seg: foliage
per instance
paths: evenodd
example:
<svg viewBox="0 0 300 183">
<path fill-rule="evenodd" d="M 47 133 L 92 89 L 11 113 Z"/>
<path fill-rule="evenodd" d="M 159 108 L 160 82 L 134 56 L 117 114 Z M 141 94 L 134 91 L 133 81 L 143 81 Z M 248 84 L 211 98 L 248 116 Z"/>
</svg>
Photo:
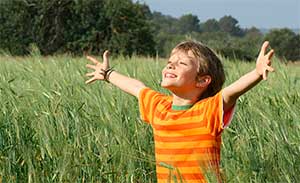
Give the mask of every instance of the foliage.
<svg viewBox="0 0 300 183">
<path fill-rule="evenodd" d="M 173 48 L 180 42 L 185 40 L 186 37 L 184 35 L 174 34 L 169 34 L 162 32 L 160 32 L 156 37 L 156 43 L 157 55 L 165 58 L 170 56 L 170 53 Z"/>
<path fill-rule="evenodd" d="M 206 32 L 216 32 L 221 31 L 219 23 L 216 19 L 208 19 L 208 20 L 200 25 L 201 29 L 201 31 Z"/>
<path fill-rule="evenodd" d="M 105 9 L 104 7 L 105 1 L 101 0 L 92 0 L 86 1 L 82 0 L 78 0 L 72 2 L 69 7 L 71 11 L 66 22 L 65 27 L 67 31 L 64 32 L 64 36 L 66 44 L 64 48 L 61 52 L 65 52 L 80 53 L 84 52 L 95 53 L 103 52 L 107 43 L 109 39 L 110 32 L 108 28 L 109 26 L 109 21 L 105 15 Z"/>
<path fill-rule="evenodd" d="M 272 47 L 274 49 L 277 51 L 279 56 L 284 57 L 288 60 L 300 60 L 300 34 L 296 34 L 292 31 L 289 29 L 285 28 L 283 29 L 274 29 L 269 32 L 265 37 L 266 40 L 269 40 Z"/>
<path fill-rule="evenodd" d="M 237 20 L 231 16 L 230 15 L 228 16 L 224 16 L 219 20 L 219 24 L 221 31 L 227 32 L 228 33 L 233 36 L 243 36 L 243 34 L 244 34 L 242 29 L 238 26 L 238 20 Z"/>
<path fill-rule="evenodd" d="M 45 0 L 2 0 L 0 8 L 0 51 L 8 52 L 15 55 L 25 55 L 30 53 L 30 45 L 34 44 L 40 51 L 42 55 L 49 55 L 63 53 L 70 53 L 80 55 L 83 53 L 98 54 L 107 49 L 114 53 L 122 55 L 130 56 L 134 54 L 167 57 L 174 46 L 180 41 L 186 38 L 193 38 L 207 44 L 224 56 L 230 58 L 237 58 L 246 61 L 255 60 L 258 50 L 264 39 L 270 39 L 271 44 L 274 48 L 277 55 L 293 61 L 299 60 L 300 54 L 299 46 L 300 42 L 300 35 L 295 33 L 288 29 L 273 30 L 265 36 L 255 27 L 242 29 L 239 25 L 239 21 L 230 15 L 225 15 L 218 20 L 214 19 L 209 19 L 202 23 L 197 16 L 192 14 L 185 14 L 178 18 L 166 15 L 156 11 L 152 12 L 147 4 L 134 3 L 130 0 L 90 0 L 86 1 L 82 0 L 53 0 L 49 1 Z"/>
<path fill-rule="evenodd" d="M 186 38 L 193 39 L 197 40 L 206 44 L 218 52 L 226 57 L 239 59 L 249 61 L 253 61 L 257 55 L 258 50 L 262 40 L 262 35 L 259 33 L 257 33 L 255 28 L 250 29 L 245 31 L 241 29 L 238 25 L 238 21 L 230 16 L 224 16 L 218 21 L 214 19 L 210 19 L 205 22 L 200 24 L 200 21 L 193 15 L 184 15 L 177 19 L 167 16 L 155 12 L 152 21 L 156 28 L 157 34 L 155 38 L 157 45 L 156 49 L 160 56 L 164 57 L 168 55 L 172 48 L 181 40 L 185 40 Z M 182 25 L 178 27 L 176 25 Z"/>
<path fill-rule="evenodd" d="M 0 40 L 1 43 L 0 48 L 4 49 L 14 54 L 21 54 L 28 53 L 28 44 L 35 43 L 44 55 L 62 52 L 70 52 L 80 54 L 84 51 L 92 53 L 98 53 L 108 48 L 113 51 L 127 55 L 131 55 L 134 53 L 148 55 L 154 55 L 154 45 L 153 36 L 142 10 L 142 4 L 133 3 L 129 0 L 120 1 L 104 0 L 91 0 L 87 1 L 81 0 L 65 0 L 67 1 L 55 0 L 50 1 L 44 0 L 27 0 L 22 1 L 16 0 L 4 0 L 1 7 L 0 26 L 1 31 Z M 12 33 L 14 37 L 7 36 Z"/>
<path fill-rule="evenodd" d="M 200 22 L 197 16 L 191 14 L 188 14 L 181 16 L 178 21 L 178 26 L 179 32 L 180 34 L 184 34 L 194 32 L 200 32 L 200 27 L 199 22 Z"/>
<path fill-rule="evenodd" d="M 269 40 L 270 38 L 271 46 L 275 49 L 276 55 L 292 60 L 299 60 L 300 49 L 299 48 L 299 34 L 296 34 L 289 29 L 276 33 L 271 32 L 266 35 L 263 35 L 260 30 L 254 27 L 244 29 L 240 28 L 236 19 L 231 16 L 224 16 L 218 20 L 214 19 L 209 19 L 205 22 L 201 23 L 196 19 L 194 15 L 185 15 L 177 19 L 154 11 L 151 21 L 155 28 L 155 34 L 156 32 L 155 40 L 157 45 L 156 48 L 159 55 L 164 57 L 168 55 L 172 48 L 168 45 L 174 45 L 173 43 L 179 40 L 182 40 L 187 37 L 197 40 L 206 44 L 224 56 L 230 58 L 236 58 L 245 61 L 254 61 L 256 58 L 261 45 L 264 39 Z M 190 31 L 184 28 L 193 27 L 195 28 L 189 28 Z M 177 25 L 183 25 L 178 27 Z"/>
<path fill-rule="evenodd" d="M 151 128 L 139 119 L 137 100 L 105 82 L 98 82 L 88 86 L 84 84 L 85 65 L 87 61 L 83 58 L 76 58 L 67 56 L 53 57 L 42 57 L 37 55 L 29 57 L 0 57 L 0 165 L 0 181 L 5 182 L 105 182 L 109 183 L 124 182 L 156 182 L 153 140 Z M 235 116 L 230 127 L 225 130 L 222 137 L 221 172 L 228 182 L 244 183 L 249 182 L 257 183 L 266 182 L 296 182 L 300 179 L 299 140 L 300 126 L 299 122 L 300 108 L 299 67 L 287 66 L 275 60 L 274 64 L 277 72 L 270 74 L 267 82 L 262 82 L 248 93 L 239 99 Z M 122 57 L 112 60 L 112 65 L 122 73 L 135 77 L 143 81 L 147 86 L 162 92 L 167 92 L 159 87 L 160 71 L 165 64 L 165 61 L 133 57 L 129 60 Z M 227 73 L 226 86 L 254 67 L 254 63 L 246 63 L 223 59 Z"/>
<path fill-rule="evenodd" d="M 33 37 L 32 32 L 28 31 L 32 29 L 33 22 L 32 17 L 34 13 L 31 4 L 26 4 L 22 1 L 5 0 L 1 0 L 0 3 L 0 49 L 3 49 L 5 51 L 10 52 L 14 54 L 20 55 L 28 53 L 27 47 L 33 42 Z"/>
<path fill-rule="evenodd" d="M 152 35 L 148 25 L 144 23 L 146 18 L 143 10 L 139 4 L 132 4 L 130 0 L 108 0 L 105 7 L 108 19 L 110 19 L 110 23 L 109 27 L 111 34 L 111 38 L 108 43 L 108 48 L 114 52 L 119 53 L 130 56 L 134 53 L 141 55 L 154 55 L 154 43 Z"/>
<path fill-rule="evenodd" d="M 154 11 L 151 18 L 151 23 L 153 24 L 155 32 L 153 33 L 157 34 L 161 32 L 161 33 L 170 34 L 178 34 L 178 26 L 177 28 L 178 22 L 177 24 L 178 20 L 175 18 L 167 15 L 163 15 L 162 13 Z"/>
</svg>

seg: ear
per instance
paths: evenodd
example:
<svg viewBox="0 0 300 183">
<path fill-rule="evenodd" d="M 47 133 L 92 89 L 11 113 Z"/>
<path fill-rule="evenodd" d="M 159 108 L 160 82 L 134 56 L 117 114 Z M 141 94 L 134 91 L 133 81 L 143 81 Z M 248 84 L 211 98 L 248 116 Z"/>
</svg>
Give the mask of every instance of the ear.
<svg viewBox="0 0 300 183">
<path fill-rule="evenodd" d="M 211 82 L 211 77 L 212 76 L 206 75 L 202 76 L 197 78 L 197 82 L 196 87 L 200 88 L 204 88 L 208 86 Z"/>
</svg>

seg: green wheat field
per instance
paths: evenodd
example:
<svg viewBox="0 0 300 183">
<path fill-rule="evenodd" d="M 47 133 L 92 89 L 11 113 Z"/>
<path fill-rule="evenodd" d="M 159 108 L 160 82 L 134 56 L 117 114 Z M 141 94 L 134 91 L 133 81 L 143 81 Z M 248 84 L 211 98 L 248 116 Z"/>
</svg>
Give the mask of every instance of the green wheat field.
<svg viewBox="0 0 300 183">
<path fill-rule="evenodd" d="M 12 57 L 5 54 L 0 57 L 0 182 L 60 182 L 139 183 L 156 183 L 154 151 L 154 146 L 151 127 L 139 119 L 139 112 L 136 98 L 124 93 L 108 83 L 98 81 L 90 85 L 85 84 L 85 73 L 89 70 L 84 66 L 89 62 L 83 57 L 74 57 L 65 55 L 46 57 L 34 55 L 26 57 Z M 230 127 L 224 131 L 221 158 L 221 173 L 228 183 L 300 182 L 300 65 L 286 65 L 275 58 L 273 62 L 276 72 L 269 74 L 268 80 L 261 83 L 239 99 L 234 118 Z M 115 69 L 124 74 L 141 80 L 148 86 L 159 91 L 168 93 L 159 86 L 161 71 L 166 61 L 161 59 L 134 57 L 130 58 L 119 57 L 110 59 Z M 255 62 L 247 63 L 223 58 L 227 79 L 225 85 L 229 84 L 255 67 Z"/>
</svg>

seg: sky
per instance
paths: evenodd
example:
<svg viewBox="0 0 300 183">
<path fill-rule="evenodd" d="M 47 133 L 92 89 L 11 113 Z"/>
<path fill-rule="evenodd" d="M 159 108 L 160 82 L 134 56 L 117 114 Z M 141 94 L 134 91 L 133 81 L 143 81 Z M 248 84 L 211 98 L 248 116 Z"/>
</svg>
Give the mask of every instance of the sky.
<svg viewBox="0 0 300 183">
<path fill-rule="evenodd" d="M 177 18 L 185 14 L 190 14 L 197 15 L 200 21 L 201 22 L 205 22 L 207 19 L 214 18 L 218 20 L 225 15 L 230 15 L 238 20 L 240 27 L 244 28 L 248 28 L 254 26 L 258 28 L 283 28 L 285 27 L 293 29 L 300 29 L 300 0 L 137 0 L 141 3 L 145 3 L 150 7 L 151 11 L 158 11 L 166 15 L 170 15 Z"/>
</svg>

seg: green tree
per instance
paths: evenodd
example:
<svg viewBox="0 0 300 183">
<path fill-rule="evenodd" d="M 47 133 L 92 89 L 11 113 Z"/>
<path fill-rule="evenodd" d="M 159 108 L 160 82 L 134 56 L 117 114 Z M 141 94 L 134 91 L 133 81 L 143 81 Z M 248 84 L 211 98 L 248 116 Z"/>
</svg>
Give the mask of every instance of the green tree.
<svg viewBox="0 0 300 183">
<path fill-rule="evenodd" d="M 156 42 L 156 53 L 161 57 L 167 57 L 171 56 L 169 55 L 172 49 L 180 42 L 184 40 L 185 40 L 185 36 L 180 34 L 170 34 L 163 32 L 158 32 L 160 33 L 155 36 Z"/>
<path fill-rule="evenodd" d="M 240 48 L 247 52 L 248 57 L 251 58 L 252 61 L 255 60 L 255 59 L 258 55 L 261 45 L 263 41 L 263 35 L 260 30 L 255 27 L 252 27 L 248 29 L 245 29 L 245 34 L 243 38 L 241 39 L 241 43 L 242 43 Z"/>
<path fill-rule="evenodd" d="M 144 9 L 142 5 L 138 4 L 134 4 L 129 0 L 107 0 L 105 6 L 106 12 L 106 16 L 109 21 L 109 31 L 111 35 L 108 45 L 111 50 L 115 52 L 127 55 L 132 55 L 133 53 L 140 54 L 144 54 L 155 55 L 155 44 L 151 30 L 148 23 L 147 24 L 147 19 L 144 13 Z"/>
<path fill-rule="evenodd" d="M 31 3 L 26 3 L 26 1 L 10 0 L 1 0 L 0 3 L 0 49 L 9 52 L 13 54 L 20 55 L 28 53 L 28 47 L 33 41 L 33 35 L 30 30 L 32 29 L 34 22 L 33 18 L 36 12 Z"/>
<path fill-rule="evenodd" d="M 276 51 L 276 55 L 283 57 L 289 60 L 295 61 L 300 59 L 300 35 L 295 33 L 291 30 L 287 28 L 282 28 L 284 29 L 274 29 L 265 35 L 265 40 L 266 40 L 270 41 L 270 45 L 272 45 L 272 48 Z"/>
<path fill-rule="evenodd" d="M 263 35 L 259 29 L 255 27 L 250 27 L 252 28 L 247 28 L 244 30 L 245 36 L 250 37 L 257 38 L 261 38 Z"/>
<path fill-rule="evenodd" d="M 35 43 L 43 55 L 65 52 L 80 53 L 84 51 L 93 53 L 97 53 L 101 52 L 105 49 L 110 49 L 114 52 L 130 55 L 134 53 L 148 55 L 153 55 L 155 44 L 149 22 L 145 14 L 146 6 L 127 0 L 87 0 L 89 1 L 81 0 L 22 0 L 2 0 L 0 8 L 0 28 L 1 32 L 0 37 L 0 49 L 7 50 L 14 54 L 27 54 L 30 43 Z"/>
<path fill-rule="evenodd" d="M 221 30 L 219 24 L 219 22 L 215 19 L 208 19 L 208 20 L 200 25 L 201 31 L 204 32 L 217 32 Z"/>
<path fill-rule="evenodd" d="M 244 61 L 254 61 L 257 55 L 261 41 L 260 39 L 255 40 L 255 39 L 250 40 L 248 37 L 238 37 L 232 36 L 228 33 L 224 32 L 204 32 L 200 34 L 196 34 L 192 35 L 194 39 L 198 40 L 202 42 L 207 45 L 218 53 L 225 57 L 232 59 L 236 59 Z"/>
<path fill-rule="evenodd" d="M 86 52 L 92 53 L 94 54 L 101 53 L 105 50 L 110 39 L 109 20 L 106 16 L 104 6 L 106 1 L 102 0 L 91 0 L 87 1 L 83 0 L 76 0 L 78 1 L 73 1 L 70 8 L 71 12 L 69 13 L 67 21 L 65 22 L 65 26 L 67 31 L 64 32 L 64 36 L 66 41 L 66 45 L 64 47 L 62 51 L 65 52 L 79 53 Z"/>
<path fill-rule="evenodd" d="M 230 16 L 223 16 L 219 21 L 219 25 L 221 30 L 228 33 L 233 36 L 240 36 L 240 37 L 244 35 L 244 34 L 243 30 L 239 27 L 238 22 L 236 19 L 229 15 Z"/>
<path fill-rule="evenodd" d="M 200 32 L 200 27 L 199 22 L 200 22 L 197 16 L 191 14 L 187 14 L 180 17 L 178 21 L 178 29 L 180 34 L 184 34 L 192 32 Z"/>
<path fill-rule="evenodd" d="M 162 13 L 154 11 L 152 14 L 151 22 L 153 27 L 154 27 L 155 35 L 157 35 L 161 32 L 171 34 L 177 34 L 178 32 L 178 19 L 175 18 L 167 15 L 163 15 Z"/>
<path fill-rule="evenodd" d="M 71 8 L 73 1 L 71 0 L 67 0 L 63 1 L 59 0 L 52 0 L 50 1 L 46 0 L 42 0 L 38 1 L 32 2 L 32 8 L 35 9 L 36 14 L 34 16 L 34 23 L 32 28 L 33 38 L 38 47 L 41 51 L 42 54 L 46 55 L 51 54 L 55 52 L 66 45 L 66 39 L 65 35 L 67 31 L 67 24 L 68 18 L 71 14 L 72 9 Z"/>
</svg>

